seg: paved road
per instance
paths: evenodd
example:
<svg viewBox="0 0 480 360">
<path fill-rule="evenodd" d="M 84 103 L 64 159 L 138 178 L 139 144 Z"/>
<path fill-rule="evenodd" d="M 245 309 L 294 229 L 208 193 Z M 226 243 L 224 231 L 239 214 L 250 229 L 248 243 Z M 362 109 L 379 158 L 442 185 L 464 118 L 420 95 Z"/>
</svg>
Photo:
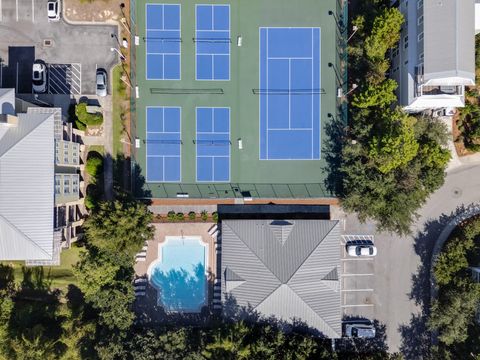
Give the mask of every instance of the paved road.
<svg viewBox="0 0 480 360">
<path fill-rule="evenodd" d="M 95 71 L 97 66 L 109 69 L 117 60 L 116 54 L 110 51 L 110 47 L 118 47 L 116 40 L 111 37 L 111 33 L 117 33 L 117 27 L 109 25 L 74 25 L 68 24 L 62 20 L 58 22 L 47 22 L 47 0 L 0 0 L 0 55 L 1 59 L 0 76 L 0 87 L 8 87 L 17 88 L 19 93 L 31 93 L 31 80 L 32 64 L 35 59 L 40 59 L 50 64 L 57 64 L 51 77 L 54 81 L 52 93 L 64 93 L 69 91 L 73 94 L 95 94 Z M 50 39 L 50 44 L 43 43 Z"/>
<path fill-rule="evenodd" d="M 433 244 L 448 221 L 465 206 L 474 203 L 480 203 L 480 165 L 463 165 L 448 173 L 444 186 L 431 196 L 427 203 L 419 212 L 420 217 L 414 226 L 412 236 L 402 237 L 385 233 L 376 233 L 373 224 L 360 224 L 354 215 L 347 215 L 345 233 L 356 234 L 374 234 L 378 251 L 378 255 L 373 262 L 373 277 L 366 286 L 371 286 L 374 290 L 371 301 L 375 306 L 353 309 L 352 314 L 377 320 L 386 325 L 387 344 L 390 351 L 402 351 L 407 357 L 412 359 L 419 358 L 424 348 L 428 345 L 429 339 L 425 332 L 424 311 L 427 307 L 430 293 L 429 273 L 430 257 Z"/>
</svg>

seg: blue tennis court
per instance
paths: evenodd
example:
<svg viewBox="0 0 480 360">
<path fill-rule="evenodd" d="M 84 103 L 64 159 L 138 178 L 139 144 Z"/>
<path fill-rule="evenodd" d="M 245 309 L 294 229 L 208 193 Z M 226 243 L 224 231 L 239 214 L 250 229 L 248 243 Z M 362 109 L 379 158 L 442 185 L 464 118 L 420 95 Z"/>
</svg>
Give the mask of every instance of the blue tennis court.
<svg viewBox="0 0 480 360">
<path fill-rule="evenodd" d="M 197 166 L 196 177 L 198 182 L 226 182 L 230 181 L 230 108 L 226 108 L 196 107 L 196 136 Z"/>
<path fill-rule="evenodd" d="M 260 123 L 260 160 L 311 160 L 320 158 L 320 28 L 260 28 Z"/>
<path fill-rule="evenodd" d="M 180 107 L 147 107 L 146 111 L 146 153 L 147 162 L 146 177 L 146 182 L 179 182 L 181 178 L 181 111 Z"/>
<path fill-rule="evenodd" d="M 146 4 L 146 76 L 147 80 L 180 80 L 181 37 L 180 22 L 180 5 L 170 4 Z"/>
<path fill-rule="evenodd" d="M 196 80 L 230 80 L 230 5 L 196 5 L 196 33 L 195 37 L 196 45 Z"/>
</svg>

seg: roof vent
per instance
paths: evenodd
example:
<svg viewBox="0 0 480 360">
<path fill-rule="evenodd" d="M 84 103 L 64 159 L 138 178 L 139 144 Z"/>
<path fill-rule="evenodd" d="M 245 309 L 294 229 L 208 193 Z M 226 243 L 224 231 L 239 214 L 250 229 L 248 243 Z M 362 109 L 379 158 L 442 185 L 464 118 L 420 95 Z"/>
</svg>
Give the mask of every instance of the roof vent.
<svg viewBox="0 0 480 360">
<path fill-rule="evenodd" d="M 269 226 L 271 230 L 275 237 L 282 245 L 283 246 L 287 240 L 294 226 L 294 223 L 292 222 L 287 221 L 283 220 L 275 220 L 270 223 Z"/>
</svg>

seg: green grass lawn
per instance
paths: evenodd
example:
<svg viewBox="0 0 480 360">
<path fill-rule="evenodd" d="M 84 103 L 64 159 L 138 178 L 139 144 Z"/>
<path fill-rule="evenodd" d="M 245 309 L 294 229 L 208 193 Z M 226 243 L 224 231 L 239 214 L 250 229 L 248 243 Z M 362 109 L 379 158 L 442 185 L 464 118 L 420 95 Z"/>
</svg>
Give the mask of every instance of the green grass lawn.
<svg viewBox="0 0 480 360">
<path fill-rule="evenodd" d="M 123 144 L 120 142 L 123 130 L 123 126 L 122 115 L 127 111 L 122 104 L 127 100 L 126 86 L 121 79 L 122 71 L 122 65 L 117 65 L 113 70 L 113 80 L 112 82 L 113 86 L 112 90 L 113 132 L 113 150 L 114 156 L 118 155 L 123 153 Z"/>
<path fill-rule="evenodd" d="M 69 284 L 76 284 L 76 279 L 73 273 L 73 265 L 78 262 L 81 248 L 74 246 L 69 249 L 62 250 L 60 266 L 44 267 L 44 274 L 52 289 L 60 289 L 65 293 Z M 15 282 L 18 284 L 22 283 L 23 275 L 22 267 L 24 267 L 24 263 L 19 261 L 14 262 L 4 262 L 4 264 L 12 265 L 14 269 Z"/>
</svg>

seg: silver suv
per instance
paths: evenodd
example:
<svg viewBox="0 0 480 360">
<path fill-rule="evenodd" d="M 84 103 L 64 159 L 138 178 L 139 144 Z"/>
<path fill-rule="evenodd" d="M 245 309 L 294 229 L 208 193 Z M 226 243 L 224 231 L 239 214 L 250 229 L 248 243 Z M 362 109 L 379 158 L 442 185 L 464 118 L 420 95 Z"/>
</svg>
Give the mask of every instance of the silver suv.
<svg viewBox="0 0 480 360">
<path fill-rule="evenodd" d="M 347 324 L 345 328 L 345 333 L 347 337 L 358 338 L 374 338 L 376 334 L 375 328 L 373 324 Z"/>
</svg>

